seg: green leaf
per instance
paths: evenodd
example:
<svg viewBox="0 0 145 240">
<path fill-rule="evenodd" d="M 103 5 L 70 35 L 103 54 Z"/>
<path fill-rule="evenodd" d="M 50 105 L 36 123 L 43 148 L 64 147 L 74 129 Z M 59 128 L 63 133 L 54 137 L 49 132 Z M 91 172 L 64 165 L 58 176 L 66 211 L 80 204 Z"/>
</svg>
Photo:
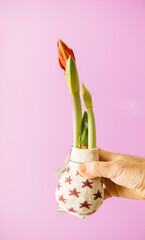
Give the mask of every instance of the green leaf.
<svg viewBox="0 0 145 240">
<path fill-rule="evenodd" d="M 83 115 L 81 126 L 81 129 L 79 139 L 79 145 L 81 146 L 83 144 L 88 145 L 88 114 L 86 110 Z"/>
</svg>

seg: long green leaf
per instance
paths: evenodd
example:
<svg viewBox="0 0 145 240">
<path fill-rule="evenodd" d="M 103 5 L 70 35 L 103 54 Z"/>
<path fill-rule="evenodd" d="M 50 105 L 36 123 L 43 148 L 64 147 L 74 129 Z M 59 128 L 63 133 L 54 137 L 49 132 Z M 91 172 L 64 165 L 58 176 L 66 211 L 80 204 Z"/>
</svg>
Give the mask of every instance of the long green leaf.
<svg viewBox="0 0 145 240">
<path fill-rule="evenodd" d="M 84 145 L 88 145 L 88 114 L 86 110 L 83 115 L 81 126 L 81 129 L 79 139 L 79 144 L 80 146 L 84 144 Z"/>
</svg>

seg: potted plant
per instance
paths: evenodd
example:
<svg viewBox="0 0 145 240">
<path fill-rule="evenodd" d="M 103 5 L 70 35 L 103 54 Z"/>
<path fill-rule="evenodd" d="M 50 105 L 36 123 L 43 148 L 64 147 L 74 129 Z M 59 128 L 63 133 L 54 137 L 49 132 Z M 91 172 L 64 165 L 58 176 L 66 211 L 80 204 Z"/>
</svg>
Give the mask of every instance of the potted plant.
<svg viewBox="0 0 145 240">
<path fill-rule="evenodd" d="M 73 145 L 70 150 L 70 162 L 66 165 L 56 171 L 57 172 L 62 171 L 56 189 L 56 200 L 59 205 L 58 210 L 59 211 L 67 212 L 82 218 L 93 213 L 100 207 L 103 202 L 104 193 L 101 178 L 90 179 L 86 179 L 80 175 L 77 169 L 78 164 L 85 164 L 90 162 L 99 160 L 98 149 L 96 146 L 96 130 L 95 119 L 93 109 L 92 96 L 82 82 L 82 88 L 81 90 L 83 99 L 86 109 L 82 118 L 82 109 L 80 95 L 79 77 L 76 65 L 76 60 L 72 49 L 69 48 L 64 42 L 59 39 L 57 44 L 58 52 L 58 59 L 60 66 L 64 71 L 68 88 L 71 95 L 73 99 Z"/>
</svg>

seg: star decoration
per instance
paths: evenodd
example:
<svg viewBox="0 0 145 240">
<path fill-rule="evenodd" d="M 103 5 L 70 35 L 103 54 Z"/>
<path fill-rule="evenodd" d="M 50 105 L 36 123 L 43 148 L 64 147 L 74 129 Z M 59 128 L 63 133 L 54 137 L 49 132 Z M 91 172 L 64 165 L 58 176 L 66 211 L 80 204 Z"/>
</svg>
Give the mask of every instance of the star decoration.
<svg viewBox="0 0 145 240">
<path fill-rule="evenodd" d="M 70 209 L 68 208 L 69 213 L 70 212 L 78 212 L 74 210 L 73 207 L 71 208 Z"/>
<path fill-rule="evenodd" d="M 57 186 L 58 191 L 61 186 L 60 183 L 60 181 Z"/>
<path fill-rule="evenodd" d="M 66 170 L 67 172 L 68 173 L 69 173 L 70 169 L 69 165 Z"/>
<path fill-rule="evenodd" d="M 68 182 L 71 186 L 71 180 L 72 182 L 71 176 L 68 177 L 67 176 L 65 182 Z"/>
<path fill-rule="evenodd" d="M 65 201 L 67 200 L 63 198 L 63 195 L 62 195 L 60 196 L 59 197 L 59 201 L 61 201 L 65 203 L 67 203 Z"/>
<path fill-rule="evenodd" d="M 78 170 L 76 170 L 76 176 L 79 175 L 81 176 Z"/>
<path fill-rule="evenodd" d="M 95 196 L 94 199 L 95 200 L 99 198 L 102 198 L 102 193 L 98 190 L 99 191 L 95 194 L 92 194 Z"/>
<path fill-rule="evenodd" d="M 84 208 L 83 207 L 90 209 L 90 206 L 93 204 L 88 204 L 86 200 L 84 203 L 79 203 L 81 204 L 80 208 Z"/>
<path fill-rule="evenodd" d="M 81 192 L 77 192 L 75 187 L 73 190 L 68 190 L 72 193 L 69 194 L 70 196 L 73 195 L 77 197 L 79 197 L 79 193 Z"/>
<path fill-rule="evenodd" d="M 88 187 L 92 189 L 91 183 L 92 185 L 93 183 L 94 182 L 89 182 L 88 178 L 85 182 L 81 182 L 85 185 L 81 186 L 83 187 L 81 188 Z"/>
</svg>

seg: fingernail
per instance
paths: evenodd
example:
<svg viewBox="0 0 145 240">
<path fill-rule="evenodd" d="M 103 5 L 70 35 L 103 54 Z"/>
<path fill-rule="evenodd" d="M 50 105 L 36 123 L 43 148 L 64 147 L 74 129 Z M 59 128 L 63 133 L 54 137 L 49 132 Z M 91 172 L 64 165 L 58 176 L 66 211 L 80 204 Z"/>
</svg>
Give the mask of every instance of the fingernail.
<svg viewBox="0 0 145 240">
<path fill-rule="evenodd" d="M 84 173 L 88 170 L 87 169 L 85 164 L 80 164 L 82 165 L 78 165 L 78 170 L 79 168 L 80 172 Z"/>
</svg>

